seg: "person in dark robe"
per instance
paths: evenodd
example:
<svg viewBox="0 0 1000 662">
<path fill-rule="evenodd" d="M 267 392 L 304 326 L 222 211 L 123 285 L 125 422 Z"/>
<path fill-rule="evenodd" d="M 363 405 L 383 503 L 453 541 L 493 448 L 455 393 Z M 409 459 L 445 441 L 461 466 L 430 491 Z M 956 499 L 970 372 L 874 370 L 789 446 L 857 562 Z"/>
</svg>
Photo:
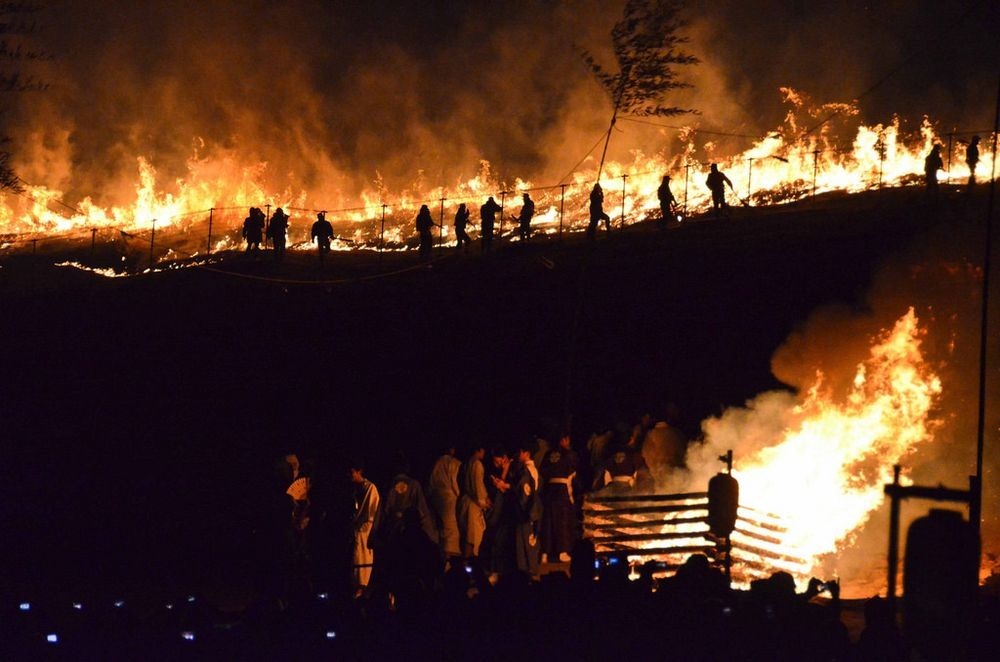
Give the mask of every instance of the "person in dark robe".
<svg viewBox="0 0 1000 662">
<path fill-rule="evenodd" d="M 523 195 L 523 204 L 519 216 L 515 218 L 519 222 L 518 232 L 519 236 L 522 241 L 526 241 L 530 240 L 531 230 L 530 224 L 535 212 L 535 203 L 530 197 L 529 193 L 525 192 Z"/>
<path fill-rule="evenodd" d="M 712 202 L 713 214 L 717 217 L 728 213 L 728 205 L 726 198 L 725 186 L 728 185 L 731 191 L 733 189 L 733 185 L 730 179 L 718 169 L 718 165 L 714 163 L 710 165 L 710 171 L 706 179 L 706 185 L 709 189 L 712 195 Z"/>
<path fill-rule="evenodd" d="M 317 219 L 312 226 L 311 231 L 311 238 L 317 245 L 320 264 L 324 263 L 325 257 L 330 250 L 331 240 L 334 235 L 332 225 L 325 219 L 325 212 L 318 212 Z"/>
<path fill-rule="evenodd" d="M 936 197 L 938 190 L 938 186 L 937 171 L 943 170 L 944 164 L 940 152 L 941 144 L 934 144 L 925 159 L 925 176 L 926 194 L 931 197 Z"/>
<path fill-rule="evenodd" d="M 491 250 L 494 233 L 495 217 L 497 213 L 503 210 L 491 195 L 486 202 L 480 208 L 481 228 L 481 246 L 482 252 L 488 252 Z"/>
<path fill-rule="evenodd" d="M 974 135 L 966 149 L 966 160 L 969 170 L 968 186 L 971 191 L 975 184 L 975 171 L 980 157 L 979 150 L 980 136 Z"/>
<path fill-rule="evenodd" d="M 572 449 L 569 433 L 564 433 L 561 437 L 558 446 L 547 452 L 539 469 L 541 475 L 542 487 L 541 495 L 543 507 L 541 534 L 541 560 L 543 564 L 550 558 L 564 562 L 570 561 L 569 553 L 577 536 L 577 527 L 574 494 L 574 483 L 579 463 L 577 453 Z"/>
<path fill-rule="evenodd" d="M 454 224 L 456 239 L 456 249 L 467 251 L 471 241 L 465 229 L 469 223 L 470 213 L 465 203 L 461 203 L 455 215 Z"/>
<path fill-rule="evenodd" d="M 432 228 L 436 225 L 433 221 L 431 214 L 427 205 L 422 205 L 415 220 L 416 229 L 419 236 L 419 254 L 422 259 L 428 259 L 431 254 L 433 246 L 433 241 Z"/>
<path fill-rule="evenodd" d="M 539 576 L 540 554 L 539 528 L 543 510 L 539 491 L 540 475 L 532 459 L 538 443 L 532 438 L 528 438 L 518 446 L 516 461 L 511 484 L 511 492 L 515 495 L 513 501 L 515 506 L 515 560 L 518 570 L 532 577 Z"/>
<path fill-rule="evenodd" d="M 286 245 L 286 235 L 289 224 L 289 216 L 279 207 L 275 211 L 270 220 L 267 227 L 267 237 L 272 241 L 275 259 L 279 261 L 283 258 Z"/>
<path fill-rule="evenodd" d="M 671 190 L 670 185 L 671 179 L 669 175 L 664 175 L 661 183 L 657 190 L 658 197 L 661 209 L 661 217 L 658 223 L 658 227 L 662 229 L 666 229 L 670 220 L 675 219 L 675 209 L 677 202 Z"/>
<path fill-rule="evenodd" d="M 260 249 L 260 245 L 263 240 L 263 234 L 265 223 L 264 214 L 258 207 L 250 208 L 248 217 L 244 221 L 242 231 L 242 235 L 247 243 L 246 253 L 258 253 Z"/>
<path fill-rule="evenodd" d="M 594 185 L 590 194 L 589 203 L 589 223 L 586 232 L 588 237 L 594 238 L 600 221 L 604 220 L 608 232 L 611 232 L 611 223 L 609 215 L 604 212 L 603 207 L 604 193 L 599 182 Z"/>
</svg>

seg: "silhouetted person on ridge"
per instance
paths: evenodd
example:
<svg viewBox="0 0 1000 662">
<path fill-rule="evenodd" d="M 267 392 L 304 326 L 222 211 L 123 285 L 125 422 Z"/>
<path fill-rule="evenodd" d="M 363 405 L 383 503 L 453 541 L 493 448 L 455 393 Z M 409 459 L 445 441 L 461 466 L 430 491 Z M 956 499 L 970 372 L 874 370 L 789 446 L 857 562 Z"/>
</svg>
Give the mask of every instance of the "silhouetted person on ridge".
<svg viewBox="0 0 1000 662">
<path fill-rule="evenodd" d="M 603 210 L 603 206 L 604 194 L 599 182 L 594 185 L 590 194 L 589 211 L 589 224 L 586 231 L 589 238 L 594 238 L 599 222 L 603 219 L 610 234 L 611 228 L 610 218 Z"/>
<path fill-rule="evenodd" d="M 968 183 L 970 190 L 975 184 L 975 173 L 976 167 L 979 161 L 979 150 L 978 146 L 981 138 L 977 135 L 974 135 L 966 149 L 966 161 L 970 171 Z"/>
<path fill-rule="evenodd" d="M 330 250 L 330 245 L 333 234 L 333 229 L 331 223 L 325 219 L 325 212 L 318 212 L 317 219 L 312 226 L 311 233 L 311 238 L 317 243 L 319 259 L 321 264 L 324 262 L 325 256 Z"/>
<path fill-rule="evenodd" d="M 260 244 L 263 240 L 263 235 L 265 224 L 265 218 L 263 212 L 258 208 L 254 207 L 250 208 L 248 217 L 244 221 L 242 231 L 242 235 L 247 243 L 246 253 L 252 252 L 258 253 L 260 249 Z"/>
<path fill-rule="evenodd" d="M 422 205 L 415 220 L 416 228 L 420 238 L 419 253 L 421 258 L 426 259 L 430 257 L 432 251 L 433 243 L 432 228 L 436 225 L 434 222 L 427 205 Z"/>
<path fill-rule="evenodd" d="M 522 241 L 526 241 L 530 239 L 531 229 L 530 224 L 535 212 L 535 204 L 526 191 L 523 195 L 523 205 L 519 216 L 515 218 L 519 223 L 518 233 Z"/>
<path fill-rule="evenodd" d="M 483 252 L 487 252 L 491 250 L 494 232 L 495 215 L 503 209 L 496 202 L 491 195 L 486 202 L 480 207 L 481 227 L 481 247 Z"/>
<path fill-rule="evenodd" d="M 470 214 L 465 203 L 461 203 L 455 214 L 454 225 L 456 237 L 456 249 L 467 251 L 471 241 L 465 229 L 469 222 Z"/>
<path fill-rule="evenodd" d="M 717 164 L 713 163 L 710 167 L 710 172 L 706 179 L 706 185 L 712 193 L 713 213 L 717 216 L 721 213 L 728 213 L 728 205 L 726 201 L 725 185 L 727 184 L 733 191 L 733 185 L 731 181 L 725 174 L 718 170 Z"/>
<path fill-rule="evenodd" d="M 938 170 L 943 170 L 943 161 L 940 153 L 941 145 L 935 143 L 925 159 L 925 173 L 926 193 L 932 197 L 937 195 L 938 185 L 937 174 Z"/>
<path fill-rule="evenodd" d="M 663 179 L 657 191 L 661 209 L 661 218 L 658 225 L 661 229 L 666 229 L 668 224 L 668 219 L 673 219 L 675 215 L 674 207 L 678 204 L 670 188 L 670 181 L 671 179 L 669 175 L 664 175 Z"/>
<path fill-rule="evenodd" d="M 289 226 L 289 216 L 285 214 L 282 208 L 278 207 L 273 214 L 267 227 L 267 236 L 273 243 L 275 259 L 280 261 L 283 257 L 285 251 L 286 239 L 286 232 Z"/>
</svg>

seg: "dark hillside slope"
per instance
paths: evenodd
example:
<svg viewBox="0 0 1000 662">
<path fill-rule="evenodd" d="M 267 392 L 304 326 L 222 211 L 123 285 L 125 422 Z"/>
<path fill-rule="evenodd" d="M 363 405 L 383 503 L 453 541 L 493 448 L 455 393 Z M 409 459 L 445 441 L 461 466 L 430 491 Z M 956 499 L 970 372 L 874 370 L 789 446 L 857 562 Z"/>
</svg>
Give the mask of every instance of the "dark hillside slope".
<svg viewBox="0 0 1000 662">
<path fill-rule="evenodd" d="M 940 219 L 914 189 L 835 197 L 778 209 L 740 209 L 727 221 L 696 220 L 664 233 L 644 223 L 588 243 L 580 236 L 506 246 L 494 255 L 445 256 L 429 267 L 382 278 L 351 280 L 353 276 L 414 265 L 416 253 L 386 255 L 380 268 L 371 255 L 335 254 L 328 274 L 348 280 L 327 285 L 283 284 L 190 268 L 114 281 L 36 265 L 30 285 L 16 263 L 0 271 L 5 347 L 2 398 L 4 480 L 0 520 L 7 535 L 2 560 L 19 569 L 8 578 L 72 578 L 184 574 L 210 550 L 223 559 L 243 550 L 275 456 L 288 449 L 315 456 L 327 472 L 339 471 L 341 458 L 366 454 L 377 476 L 383 474 L 390 448 L 407 448 L 420 476 L 445 440 L 460 443 L 471 435 L 502 442 L 562 421 L 568 397 L 578 443 L 595 430 L 675 401 L 693 434 L 703 417 L 777 385 L 768 367 L 774 349 L 817 306 L 835 301 L 858 306 L 878 264 L 932 225 L 964 222 L 951 210 Z M 251 264 L 235 253 L 218 267 L 252 275 L 298 280 L 317 277 L 312 255 L 293 255 L 287 265 Z"/>
</svg>

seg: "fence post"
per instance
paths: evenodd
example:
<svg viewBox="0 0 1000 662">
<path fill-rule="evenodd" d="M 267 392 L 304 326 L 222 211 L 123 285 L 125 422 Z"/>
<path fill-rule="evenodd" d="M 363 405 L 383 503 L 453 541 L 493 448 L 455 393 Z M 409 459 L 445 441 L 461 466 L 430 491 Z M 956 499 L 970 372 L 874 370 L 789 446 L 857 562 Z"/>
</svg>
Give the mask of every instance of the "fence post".
<svg viewBox="0 0 1000 662">
<path fill-rule="evenodd" d="M 444 209 L 444 203 L 446 198 L 442 197 L 440 200 L 439 225 L 439 244 L 438 248 L 440 253 L 443 249 L 443 227 L 444 223 L 443 219 Z"/>
<path fill-rule="evenodd" d="M 949 175 L 950 176 L 951 165 L 953 136 L 955 135 L 954 132 L 948 134 L 948 156 L 947 167 Z"/>
<path fill-rule="evenodd" d="M 812 196 L 815 196 L 816 192 L 817 179 L 818 169 L 818 155 L 821 151 L 817 149 L 813 151 L 814 159 L 814 170 L 812 190 Z"/>
<path fill-rule="evenodd" d="M 381 219 L 380 238 L 379 243 L 379 262 L 381 265 L 382 256 L 384 248 L 384 238 L 385 216 L 387 205 L 383 203 L 381 206 L 382 210 Z"/>
<path fill-rule="evenodd" d="M 153 248 L 156 244 L 156 220 L 154 217 L 153 222 L 153 228 L 149 235 L 149 268 L 151 272 L 153 269 Z"/>
<path fill-rule="evenodd" d="M 693 167 L 691 163 L 685 163 L 685 174 L 684 197 L 684 216 L 686 217 L 688 213 L 688 185 L 690 169 Z"/>
<path fill-rule="evenodd" d="M 749 206 L 751 197 L 752 165 L 754 160 L 753 156 L 748 159 L 748 178 L 747 201 L 747 206 Z"/>
<path fill-rule="evenodd" d="M 208 255 L 211 255 L 212 245 L 211 243 L 212 239 L 212 232 L 213 224 L 214 208 L 210 208 L 210 213 L 208 227 L 208 236 L 207 251 Z"/>
<path fill-rule="evenodd" d="M 499 233 L 497 238 L 498 248 L 502 245 L 503 235 L 503 228 L 504 212 L 506 191 L 500 191 L 501 199 L 500 222 L 499 229 Z"/>
<path fill-rule="evenodd" d="M 622 177 L 623 181 L 623 185 L 622 214 L 622 228 L 624 231 L 625 225 L 625 217 L 626 195 L 626 182 L 628 175 L 623 173 Z"/>
<path fill-rule="evenodd" d="M 156 219 L 152 219 L 152 225 L 150 243 L 150 253 L 149 258 L 150 266 L 150 270 L 152 270 L 154 263 L 154 255 L 155 233 L 155 229 Z"/>
<path fill-rule="evenodd" d="M 267 231 L 271 218 L 271 205 L 266 203 L 266 219 L 267 221 L 264 238 L 265 249 L 267 245 L 267 239 L 268 235 Z"/>
<path fill-rule="evenodd" d="M 565 198 L 566 184 L 561 184 L 561 195 L 559 217 L 559 239 L 562 239 L 563 228 L 564 206 Z"/>
<path fill-rule="evenodd" d="M 96 243 L 96 235 L 97 229 L 92 227 L 91 231 L 92 235 L 91 252 L 91 258 L 93 258 L 95 253 Z"/>
<path fill-rule="evenodd" d="M 884 141 L 884 133 L 880 137 L 878 144 L 879 155 L 880 157 L 879 166 L 878 189 L 882 188 L 884 162 L 886 154 L 886 147 Z"/>
</svg>

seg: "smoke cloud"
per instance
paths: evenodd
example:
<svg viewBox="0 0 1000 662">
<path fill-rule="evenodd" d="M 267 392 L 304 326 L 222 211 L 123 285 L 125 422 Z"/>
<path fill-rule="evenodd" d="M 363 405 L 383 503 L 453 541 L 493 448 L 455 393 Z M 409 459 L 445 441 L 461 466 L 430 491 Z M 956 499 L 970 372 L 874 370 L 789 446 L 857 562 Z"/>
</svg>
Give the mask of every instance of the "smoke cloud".
<svg viewBox="0 0 1000 662">
<path fill-rule="evenodd" d="M 86 2 L 66 0 L 47 6 L 38 40 L 57 57 L 42 74 L 52 83 L 49 92 L 20 95 L 5 121 L 22 178 L 60 190 L 71 203 L 90 195 L 98 204 L 127 204 L 134 195 L 138 156 L 149 160 L 165 190 L 189 174 L 190 160 L 229 162 L 254 170 L 254 177 L 267 192 L 307 191 L 310 198 L 331 207 L 357 204 L 360 193 L 380 186 L 397 194 L 416 186 L 448 186 L 475 175 L 485 159 L 502 182 L 518 177 L 546 184 L 557 183 L 606 129 L 612 105 L 579 59 L 581 47 L 610 60 L 610 29 L 621 13 L 621 3 L 524 1 L 511 3 L 323 3 L 305 0 L 277 3 L 266 0 L 188 4 L 173 0 Z M 938 3 L 897 3 L 875 8 L 852 2 L 819 9 L 800 2 L 745 3 L 725 1 L 690 7 L 690 51 L 703 61 L 680 75 L 695 86 L 668 101 L 703 113 L 677 122 L 746 135 L 762 135 L 782 121 L 779 86 L 799 87 L 818 100 L 850 101 L 903 61 L 908 64 L 860 105 L 879 122 L 898 112 L 917 120 L 923 113 L 960 128 L 985 124 L 993 91 L 994 32 L 973 26 L 997 24 L 998 9 L 991 3 L 976 4 L 966 20 Z M 621 122 L 608 158 L 627 161 L 636 150 L 668 158 L 682 148 L 675 129 Z M 717 137 L 712 144 L 720 152 L 747 148 L 747 139 Z"/>
</svg>

